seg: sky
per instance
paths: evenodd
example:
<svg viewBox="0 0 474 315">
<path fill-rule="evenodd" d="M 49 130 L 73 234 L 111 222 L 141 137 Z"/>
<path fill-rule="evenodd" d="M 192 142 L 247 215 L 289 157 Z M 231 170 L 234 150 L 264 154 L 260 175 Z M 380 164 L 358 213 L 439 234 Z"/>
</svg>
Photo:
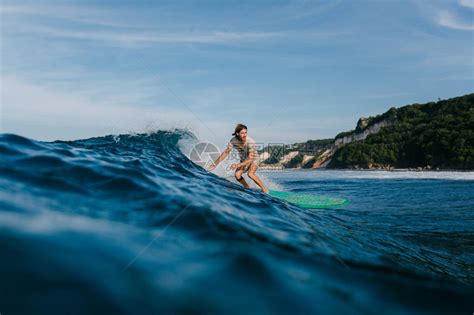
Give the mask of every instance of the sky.
<svg viewBox="0 0 474 315">
<path fill-rule="evenodd" d="M 39 140 L 69 140 L 96 136 L 184 128 L 191 130 L 201 141 L 210 141 L 221 147 L 227 143 L 237 122 L 248 125 L 248 134 L 259 143 L 292 143 L 315 139 L 332 138 L 340 132 L 353 129 L 359 117 L 381 114 L 390 108 L 454 97 L 474 92 L 474 0 L 338 1 L 111 1 L 17 1 L 0 0 L 0 132 L 17 134 Z"/>
</svg>

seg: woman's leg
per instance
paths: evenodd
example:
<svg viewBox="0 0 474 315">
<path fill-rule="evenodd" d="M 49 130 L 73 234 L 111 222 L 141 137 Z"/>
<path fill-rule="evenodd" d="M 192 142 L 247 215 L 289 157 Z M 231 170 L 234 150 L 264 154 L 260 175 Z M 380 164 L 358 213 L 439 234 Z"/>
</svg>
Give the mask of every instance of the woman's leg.
<svg viewBox="0 0 474 315">
<path fill-rule="evenodd" d="M 261 188 L 264 193 L 267 193 L 268 191 L 268 190 L 264 185 L 260 179 L 255 173 L 257 169 L 257 166 L 252 164 L 251 164 L 248 172 L 248 176 Z"/>
<path fill-rule="evenodd" d="M 247 182 L 245 180 L 242 175 L 244 172 L 244 168 L 242 167 L 240 167 L 236 169 L 235 173 L 235 177 L 245 188 L 249 188 L 249 186 Z"/>
</svg>

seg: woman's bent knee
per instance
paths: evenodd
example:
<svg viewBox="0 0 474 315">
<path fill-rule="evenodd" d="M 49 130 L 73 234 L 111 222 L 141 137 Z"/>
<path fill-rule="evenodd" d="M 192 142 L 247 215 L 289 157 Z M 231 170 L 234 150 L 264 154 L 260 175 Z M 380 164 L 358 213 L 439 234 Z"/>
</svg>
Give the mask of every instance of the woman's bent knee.
<svg viewBox="0 0 474 315">
<path fill-rule="evenodd" d="M 235 177 L 237 180 L 241 180 L 242 178 L 242 176 L 243 172 L 237 172 L 233 175 L 235 175 Z"/>
</svg>

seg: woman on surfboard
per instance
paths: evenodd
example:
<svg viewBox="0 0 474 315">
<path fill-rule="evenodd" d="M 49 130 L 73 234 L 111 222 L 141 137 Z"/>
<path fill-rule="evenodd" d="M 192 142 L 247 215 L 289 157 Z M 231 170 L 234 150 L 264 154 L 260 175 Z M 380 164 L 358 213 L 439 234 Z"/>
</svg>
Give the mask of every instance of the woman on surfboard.
<svg viewBox="0 0 474 315">
<path fill-rule="evenodd" d="M 230 140 L 225 150 L 220 155 L 216 161 L 207 168 L 211 171 L 216 168 L 219 163 L 224 159 L 225 159 L 234 146 L 237 149 L 240 157 L 240 163 L 231 164 L 230 169 L 235 170 L 235 177 L 244 187 L 249 188 L 248 184 L 243 177 L 243 173 L 248 172 L 248 177 L 252 179 L 262 190 L 264 193 L 268 193 L 268 189 L 264 185 L 260 179 L 255 173 L 258 167 L 259 159 L 257 154 L 255 141 L 247 135 L 247 127 L 242 124 L 237 124 L 233 136 Z"/>
</svg>

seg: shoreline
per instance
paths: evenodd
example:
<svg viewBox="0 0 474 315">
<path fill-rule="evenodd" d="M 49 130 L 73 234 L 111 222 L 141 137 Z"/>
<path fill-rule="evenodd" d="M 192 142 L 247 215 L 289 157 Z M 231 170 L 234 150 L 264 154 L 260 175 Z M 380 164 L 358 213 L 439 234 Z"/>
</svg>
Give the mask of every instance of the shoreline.
<svg viewBox="0 0 474 315">
<path fill-rule="evenodd" d="M 474 169 L 470 170 L 448 169 L 424 169 L 420 170 L 407 168 L 398 168 L 387 170 L 389 169 L 364 169 L 336 168 L 332 169 L 324 168 L 289 168 L 279 167 L 281 168 L 274 167 L 270 168 L 266 167 L 258 167 L 258 170 L 263 171 L 346 171 L 369 172 L 373 172 L 377 171 L 388 172 L 402 172 L 425 173 L 429 173 L 450 172 L 465 173 L 474 172 Z"/>
</svg>

